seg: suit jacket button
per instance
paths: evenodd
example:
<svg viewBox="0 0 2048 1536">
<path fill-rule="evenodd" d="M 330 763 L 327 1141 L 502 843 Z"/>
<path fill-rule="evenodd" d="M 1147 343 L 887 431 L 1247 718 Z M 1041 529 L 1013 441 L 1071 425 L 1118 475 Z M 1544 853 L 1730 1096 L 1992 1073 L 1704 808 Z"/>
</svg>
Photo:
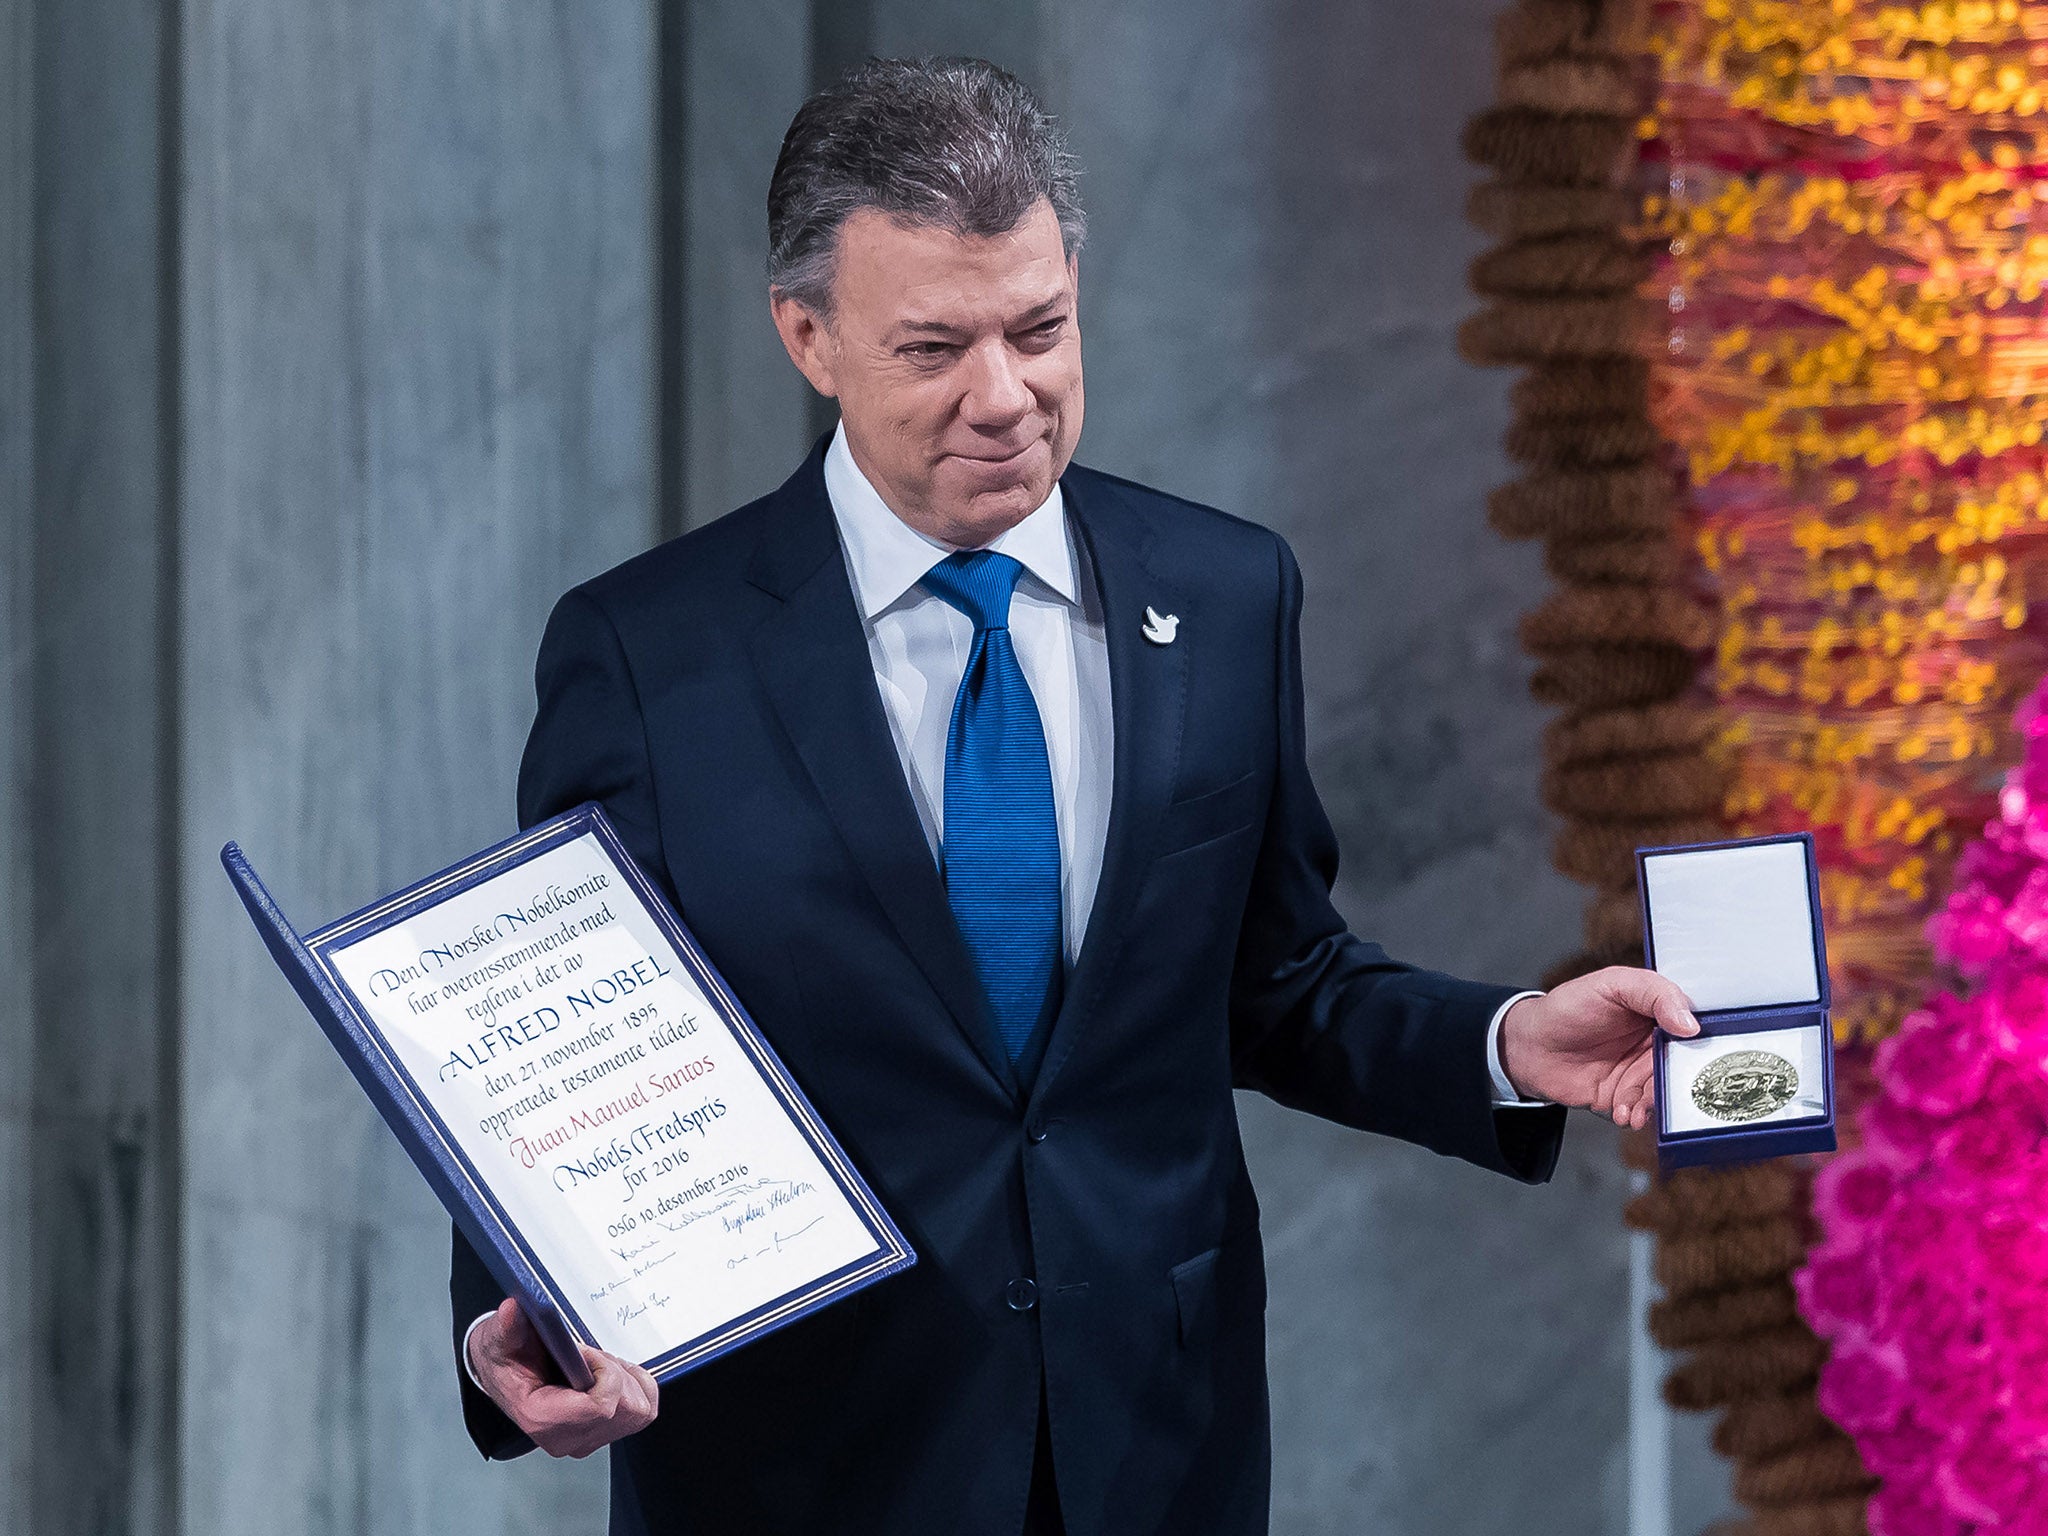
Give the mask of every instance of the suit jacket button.
<svg viewBox="0 0 2048 1536">
<path fill-rule="evenodd" d="M 1008 1284 L 1005 1295 L 1008 1306 L 1014 1311 L 1023 1312 L 1031 1310 L 1036 1304 L 1037 1288 L 1033 1279 L 1027 1278 L 1018 1278 Z"/>
<path fill-rule="evenodd" d="M 1045 1122 L 1034 1119 L 1026 1127 L 1027 1140 L 1034 1145 L 1042 1142 L 1047 1138 L 1049 1131 Z"/>
</svg>

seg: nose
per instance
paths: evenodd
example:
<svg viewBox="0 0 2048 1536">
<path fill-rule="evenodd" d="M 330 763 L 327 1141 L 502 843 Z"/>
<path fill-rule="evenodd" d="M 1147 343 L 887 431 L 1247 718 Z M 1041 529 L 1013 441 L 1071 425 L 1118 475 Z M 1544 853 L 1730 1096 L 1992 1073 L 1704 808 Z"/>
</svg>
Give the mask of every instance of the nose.
<svg viewBox="0 0 2048 1536">
<path fill-rule="evenodd" d="M 1002 430 L 1014 426 L 1033 409 L 1036 399 L 1020 375 L 1009 347 L 998 338 L 972 350 L 966 393 L 961 404 L 961 415 L 970 425 L 987 430 Z"/>
</svg>

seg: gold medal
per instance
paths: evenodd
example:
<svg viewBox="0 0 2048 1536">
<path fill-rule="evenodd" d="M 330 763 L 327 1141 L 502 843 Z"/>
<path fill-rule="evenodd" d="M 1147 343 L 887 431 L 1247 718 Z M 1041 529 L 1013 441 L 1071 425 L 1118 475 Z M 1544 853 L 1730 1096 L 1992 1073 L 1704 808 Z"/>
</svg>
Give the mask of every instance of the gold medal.
<svg viewBox="0 0 2048 1536">
<path fill-rule="evenodd" d="M 1700 1073 L 1691 1086 L 1692 1102 L 1705 1116 L 1728 1124 L 1758 1120 L 1790 1104 L 1799 1089 L 1799 1076 L 1792 1062 L 1768 1050 L 1737 1050 L 1715 1060 Z"/>
</svg>

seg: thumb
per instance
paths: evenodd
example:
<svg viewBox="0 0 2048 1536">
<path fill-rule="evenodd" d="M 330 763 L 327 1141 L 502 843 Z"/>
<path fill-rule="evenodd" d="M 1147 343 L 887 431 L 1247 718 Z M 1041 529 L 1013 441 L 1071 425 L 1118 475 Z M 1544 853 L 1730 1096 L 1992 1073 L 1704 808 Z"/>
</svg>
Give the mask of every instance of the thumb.
<svg viewBox="0 0 2048 1536">
<path fill-rule="evenodd" d="M 507 1296 L 497 1308 L 496 1320 L 500 1327 L 503 1349 L 508 1356 L 522 1357 L 530 1355 L 538 1344 L 538 1339 L 528 1318 L 516 1298 Z"/>
<path fill-rule="evenodd" d="M 1700 1026 L 1691 1009 L 1690 1001 L 1677 984 L 1659 973 L 1643 968 L 1613 967 L 1601 974 L 1602 989 L 1610 1000 L 1652 1019 L 1669 1034 L 1679 1037 L 1690 1037 L 1699 1034 Z"/>
</svg>

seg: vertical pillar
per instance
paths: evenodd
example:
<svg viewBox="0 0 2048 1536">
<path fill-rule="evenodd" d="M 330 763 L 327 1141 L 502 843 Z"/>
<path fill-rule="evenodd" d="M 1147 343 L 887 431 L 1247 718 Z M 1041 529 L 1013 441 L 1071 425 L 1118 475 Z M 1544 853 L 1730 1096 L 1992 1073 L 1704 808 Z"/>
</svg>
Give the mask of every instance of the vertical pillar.
<svg viewBox="0 0 2048 1536">
<path fill-rule="evenodd" d="M 1672 1536 L 1672 1414 L 1661 1398 L 1661 1383 L 1669 1362 L 1648 1333 L 1647 1311 L 1658 1295 L 1653 1276 L 1655 1237 L 1639 1230 L 1629 1235 L 1629 1305 L 1630 1313 L 1628 1399 L 1628 1495 L 1627 1536 Z M 1642 1194 L 1650 1187 L 1650 1174 L 1638 1171 L 1630 1176 L 1631 1193 Z"/>
<path fill-rule="evenodd" d="M 683 211 L 681 297 L 687 347 L 678 368 L 682 395 L 666 406 L 683 418 L 682 501 L 676 528 L 699 526 L 778 486 L 808 449 L 812 436 L 812 392 L 784 355 L 768 315 L 765 272 L 767 189 L 784 132 L 809 88 L 810 5 L 801 0 L 689 0 L 681 73 L 681 185 L 688 193 Z"/>
<path fill-rule="evenodd" d="M 31 296 L 33 176 L 32 94 L 33 6 L 30 0 L 0 0 L 0 977 L 22 978 L 29 964 L 27 853 L 27 676 L 31 647 L 28 613 L 33 420 L 32 307 Z M 0 1027 L 0 1248 L 0 1530 L 29 1530 L 28 1477 L 33 1455 L 29 1439 L 35 1378 L 31 1362 L 35 1337 L 30 1230 L 29 1162 L 34 1032 Z"/>
<path fill-rule="evenodd" d="M 655 8 L 489 0 L 303 7 L 252 0 L 191 0 L 184 37 L 183 442 L 180 614 L 185 1228 L 184 1522 L 190 1532 L 597 1532 L 605 1520 L 601 1461 L 486 1469 L 458 1425 L 446 1308 L 447 1220 L 263 954 L 214 861 L 223 840 L 238 838 L 296 921 L 308 928 L 512 831 L 515 764 L 532 714 L 531 661 L 549 606 L 561 589 L 649 543 L 654 516 Z"/>
<path fill-rule="evenodd" d="M 174 973 L 161 877 L 168 824 L 163 584 L 174 533 L 167 473 L 170 409 L 163 387 L 167 202 L 162 130 L 164 68 L 174 9 L 154 0 L 72 0 L 37 6 L 27 100 L 33 103 L 32 304 L 33 475 L 24 528 L 33 642 L 14 684 L 26 694 L 26 858 L 31 954 L 7 975 L 26 978 L 32 1025 L 28 1030 L 28 1220 L 17 1231 L 30 1249 L 27 1528 L 52 1536 L 167 1531 L 174 1490 L 176 1250 L 175 1031 L 167 1027 Z"/>
</svg>

